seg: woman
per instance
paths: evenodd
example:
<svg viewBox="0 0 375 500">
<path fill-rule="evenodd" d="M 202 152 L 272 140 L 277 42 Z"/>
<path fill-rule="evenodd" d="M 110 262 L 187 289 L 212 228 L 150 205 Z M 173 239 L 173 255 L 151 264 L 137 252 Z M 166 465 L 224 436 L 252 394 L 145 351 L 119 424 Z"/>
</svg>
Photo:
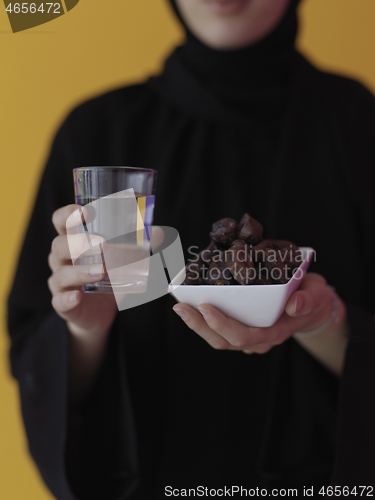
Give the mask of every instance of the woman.
<svg viewBox="0 0 375 500">
<path fill-rule="evenodd" d="M 165 487 L 182 488 L 240 486 L 251 488 L 307 487 L 368 485 L 374 482 L 375 449 L 373 391 L 375 378 L 373 270 L 370 266 L 374 236 L 374 162 L 375 100 L 359 83 L 317 71 L 293 48 L 297 29 L 296 0 L 177 0 L 174 6 L 187 31 L 187 42 L 169 57 L 163 74 L 141 85 L 120 89 L 81 105 L 70 114 L 56 136 L 29 227 L 10 300 L 13 372 L 20 382 L 22 406 L 31 451 L 48 486 L 59 499 L 111 498 L 148 499 L 165 498 Z M 104 275 L 72 267 L 64 232 L 66 218 L 74 211 L 71 169 L 83 165 L 128 165 L 155 168 L 159 171 L 155 223 L 177 228 L 186 251 L 192 245 L 205 247 L 211 223 L 223 217 L 240 218 L 245 211 L 262 222 L 269 237 L 286 239 L 317 249 L 317 260 L 299 291 L 292 295 L 279 322 L 269 329 L 248 329 L 205 304 L 199 314 L 183 303 L 174 307 L 170 296 L 118 314 L 112 298 L 81 294 L 80 285 L 96 281 Z"/>
</svg>

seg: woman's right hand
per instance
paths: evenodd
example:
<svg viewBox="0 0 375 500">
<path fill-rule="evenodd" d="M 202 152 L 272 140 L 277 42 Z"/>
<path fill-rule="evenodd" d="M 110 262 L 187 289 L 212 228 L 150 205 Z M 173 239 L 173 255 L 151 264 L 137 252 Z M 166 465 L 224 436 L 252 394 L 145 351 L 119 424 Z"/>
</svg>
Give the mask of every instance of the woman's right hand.
<svg viewBox="0 0 375 500">
<path fill-rule="evenodd" d="M 71 394 L 76 399 L 81 399 L 88 391 L 94 379 L 103 357 L 109 332 L 116 315 L 117 307 L 113 294 L 82 293 L 81 289 L 82 285 L 94 283 L 104 278 L 106 274 L 102 264 L 86 265 L 72 265 L 71 250 L 78 256 L 85 250 L 85 256 L 100 255 L 103 248 L 104 240 L 87 251 L 87 234 L 81 234 L 69 235 L 69 246 L 66 225 L 68 218 L 70 223 L 72 213 L 83 209 L 78 205 L 68 205 L 55 211 L 52 218 L 53 223 L 58 235 L 52 242 L 51 251 L 48 257 L 48 261 L 52 274 L 48 280 L 48 285 L 52 295 L 52 305 L 56 312 L 66 321 L 68 330 L 70 334 L 70 356 Z M 77 219 L 77 225 L 81 223 L 80 215 Z"/>
</svg>

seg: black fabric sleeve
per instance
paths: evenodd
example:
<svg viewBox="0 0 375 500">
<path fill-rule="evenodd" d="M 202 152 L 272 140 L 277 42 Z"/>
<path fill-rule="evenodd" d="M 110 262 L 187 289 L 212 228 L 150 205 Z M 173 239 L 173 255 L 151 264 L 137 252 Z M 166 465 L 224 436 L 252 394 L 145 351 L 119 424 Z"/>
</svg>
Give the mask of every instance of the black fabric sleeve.
<svg viewBox="0 0 375 500">
<path fill-rule="evenodd" d="M 335 108 L 336 119 L 341 119 L 343 133 L 341 150 L 346 152 L 348 168 L 344 168 L 347 190 L 350 194 L 351 208 L 356 217 L 357 235 L 352 233 L 351 238 L 356 238 L 359 251 L 354 270 L 361 276 L 361 287 L 351 285 L 351 301 L 346 301 L 347 315 L 350 333 L 343 374 L 341 378 L 337 429 L 335 469 L 332 478 L 332 484 L 344 486 L 375 485 L 375 357 L 375 300 L 373 256 L 375 240 L 375 205 L 374 201 L 375 185 L 375 98 L 367 89 L 357 82 L 335 78 L 336 83 L 340 83 L 340 88 L 350 90 L 350 94 L 342 91 L 339 94 L 339 107 Z M 348 283 L 355 283 L 348 278 Z"/>
<path fill-rule="evenodd" d="M 331 484 L 352 487 L 362 485 L 375 487 L 375 400 L 374 395 L 375 373 L 375 324 L 373 314 L 355 305 L 346 304 L 350 331 L 350 336 L 340 390 L 340 401 L 335 469 Z"/>
<path fill-rule="evenodd" d="M 121 329 L 116 321 L 111 334 L 106 357 L 96 386 L 89 400 L 79 411 L 70 407 L 68 399 L 68 334 L 65 323 L 52 308 L 47 282 L 50 272 L 47 261 L 52 241 L 56 234 L 51 221 L 52 213 L 58 208 L 74 202 L 72 169 L 80 166 L 72 147 L 71 121 L 74 126 L 74 113 L 65 122 L 57 134 L 43 175 L 22 249 L 12 289 L 9 298 L 8 323 L 11 340 L 11 369 L 19 384 L 22 412 L 28 439 L 30 452 L 36 463 L 45 482 L 58 500 L 95 499 L 117 500 L 126 498 L 135 485 L 135 441 L 130 404 L 127 398 L 127 390 L 123 352 L 118 344 L 121 340 Z"/>
</svg>

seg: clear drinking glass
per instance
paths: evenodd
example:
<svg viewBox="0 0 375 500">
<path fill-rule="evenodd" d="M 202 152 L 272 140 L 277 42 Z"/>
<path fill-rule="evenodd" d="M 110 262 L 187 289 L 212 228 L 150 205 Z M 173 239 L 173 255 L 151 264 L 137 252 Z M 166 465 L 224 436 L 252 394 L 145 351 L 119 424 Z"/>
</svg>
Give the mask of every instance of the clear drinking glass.
<svg viewBox="0 0 375 500">
<path fill-rule="evenodd" d="M 144 292 L 147 288 L 147 282 L 150 251 L 150 232 L 153 218 L 156 171 L 151 169 L 130 167 L 81 167 L 73 170 L 75 194 L 75 203 L 86 208 L 86 216 L 82 216 L 82 223 L 77 232 L 85 232 L 89 235 L 98 235 L 104 238 L 106 242 L 103 254 L 98 256 L 82 257 L 76 260 L 76 264 L 104 264 L 108 274 L 108 278 L 93 284 L 83 286 L 83 292 L 110 293 L 116 290 L 126 293 L 137 293 Z"/>
</svg>

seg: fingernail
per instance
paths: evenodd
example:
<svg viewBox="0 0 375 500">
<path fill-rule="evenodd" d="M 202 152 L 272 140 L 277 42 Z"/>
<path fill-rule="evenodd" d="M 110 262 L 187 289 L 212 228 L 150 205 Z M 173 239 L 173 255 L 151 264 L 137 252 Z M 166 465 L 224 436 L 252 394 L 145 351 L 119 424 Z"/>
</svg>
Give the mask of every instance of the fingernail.
<svg viewBox="0 0 375 500">
<path fill-rule="evenodd" d="M 81 217 L 81 209 L 78 209 L 73 212 L 73 217 L 76 219 L 80 219 Z"/>
<path fill-rule="evenodd" d="M 97 265 L 93 265 L 89 270 L 89 274 L 94 277 L 96 277 L 101 275 L 104 273 L 103 266 L 104 265 L 98 264 Z"/>
<path fill-rule="evenodd" d="M 303 307 L 303 299 L 299 296 L 297 296 L 295 300 L 294 307 L 294 314 L 295 314 L 301 311 Z"/>
<path fill-rule="evenodd" d="M 204 309 L 200 307 L 198 307 L 198 309 L 202 315 L 202 316 L 206 317 L 209 316 L 209 312 Z"/>
<path fill-rule="evenodd" d="M 76 303 L 77 301 L 76 292 L 74 292 L 70 294 L 69 299 L 71 303 Z"/>
<path fill-rule="evenodd" d="M 184 311 L 181 309 L 177 308 L 173 308 L 174 312 L 183 320 L 186 320 L 188 316 L 185 311 Z"/>
</svg>

